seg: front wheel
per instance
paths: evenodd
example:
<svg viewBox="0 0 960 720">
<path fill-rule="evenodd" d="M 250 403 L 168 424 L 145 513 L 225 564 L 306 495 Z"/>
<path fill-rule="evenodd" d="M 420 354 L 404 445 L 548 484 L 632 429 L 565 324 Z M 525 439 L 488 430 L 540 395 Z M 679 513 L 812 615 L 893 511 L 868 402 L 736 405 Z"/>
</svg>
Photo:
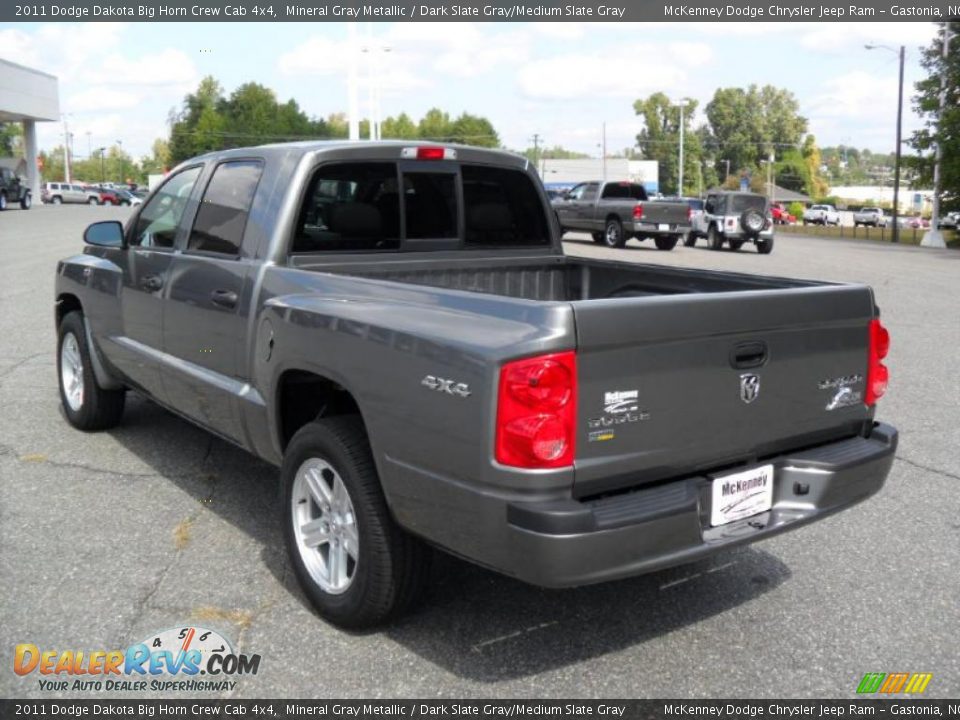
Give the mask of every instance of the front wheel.
<svg viewBox="0 0 960 720">
<path fill-rule="evenodd" d="M 607 247 L 614 248 L 624 248 L 626 241 L 621 222 L 615 218 L 610 218 L 606 224 L 604 234 L 604 243 Z"/>
<path fill-rule="evenodd" d="M 671 251 L 676 245 L 679 239 L 676 235 L 671 237 L 655 237 L 655 244 L 658 250 L 667 251 Z"/>
<path fill-rule="evenodd" d="M 759 254 L 770 254 L 772 251 L 774 243 L 774 239 L 772 237 L 767 239 L 758 239 L 756 242 L 757 249 Z"/>
<path fill-rule="evenodd" d="M 32 196 L 28 193 L 22 197 L 20 201 L 20 205 L 21 209 L 25 210 L 29 210 L 32 205 Z"/>
<path fill-rule="evenodd" d="M 373 626 L 401 613 L 414 602 L 425 583 L 429 566 L 429 550 L 418 540 L 404 531 L 393 521 L 383 495 L 362 421 L 356 416 L 341 416 L 318 420 L 301 428 L 294 436 L 285 453 L 281 472 L 283 489 L 282 524 L 292 566 L 306 595 L 321 616 L 342 627 L 361 628 Z"/>
<path fill-rule="evenodd" d="M 119 422 L 123 413 L 125 401 L 125 390 L 108 390 L 100 387 L 94 375 L 83 317 L 79 311 L 73 311 L 66 314 L 60 323 L 58 331 L 58 342 L 57 365 L 61 403 L 68 421 L 76 428 L 86 431 L 104 430 L 116 426 Z"/>
<path fill-rule="evenodd" d="M 100 204 L 98 200 L 94 197 L 90 197 L 88 200 L 88 204 L 91 205 L 98 205 Z"/>
<path fill-rule="evenodd" d="M 5 211 L 7 208 L 7 198 L 5 193 L 0 192 L 0 211 Z"/>
<path fill-rule="evenodd" d="M 688 232 L 684 238 L 683 244 L 687 247 L 692 247 L 696 245 L 696 241 L 697 237 L 694 232 Z"/>
<path fill-rule="evenodd" d="M 54 196 L 51 201 L 53 205 L 61 205 L 62 203 L 62 198 L 59 196 Z"/>
<path fill-rule="evenodd" d="M 743 240 L 734 239 L 730 239 L 728 242 L 730 250 L 735 252 L 739 251 L 744 243 Z"/>
<path fill-rule="evenodd" d="M 720 250 L 723 246 L 723 237 L 717 230 L 716 226 L 712 225 L 708 232 L 708 245 L 713 250 Z"/>
</svg>

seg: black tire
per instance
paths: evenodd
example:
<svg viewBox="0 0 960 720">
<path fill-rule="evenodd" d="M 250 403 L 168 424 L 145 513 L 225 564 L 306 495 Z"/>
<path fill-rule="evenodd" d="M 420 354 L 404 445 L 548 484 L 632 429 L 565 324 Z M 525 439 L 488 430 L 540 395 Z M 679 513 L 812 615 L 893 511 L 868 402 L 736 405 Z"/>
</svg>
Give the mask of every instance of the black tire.
<svg viewBox="0 0 960 720">
<path fill-rule="evenodd" d="M 604 244 L 604 238 L 605 236 L 603 232 L 592 232 L 591 235 L 594 243 L 600 244 Z"/>
<path fill-rule="evenodd" d="M 100 388 L 93 371 L 82 312 L 73 311 L 66 314 L 61 321 L 58 330 L 57 359 L 57 372 L 61 403 L 67 420 L 76 428 L 85 431 L 95 431 L 104 430 L 116 426 L 120 421 L 123 413 L 125 401 L 125 393 L 124 389 L 108 390 Z M 63 359 L 63 346 L 66 339 L 71 336 L 75 339 L 82 366 L 81 371 L 83 383 L 79 407 L 73 407 L 68 400 L 64 384 Z"/>
<path fill-rule="evenodd" d="M 59 196 L 55 196 L 51 199 L 51 203 L 55 205 L 61 205 L 62 203 L 62 198 Z"/>
<path fill-rule="evenodd" d="M 687 247 L 694 247 L 696 244 L 697 237 L 695 233 L 689 231 L 684 237 L 683 244 Z"/>
<path fill-rule="evenodd" d="M 772 252 L 774 244 L 774 238 L 770 237 L 772 238 L 766 239 L 758 239 L 756 242 L 757 250 L 759 254 L 769 254 Z"/>
<path fill-rule="evenodd" d="M 608 218 L 605 226 L 603 242 L 604 245 L 611 248 L 623 248 L 628 240 L 624 234 L 622 224 L 618 218 Z"/>
<path fill-rule="evenodd" d="M 21 209 L 25 210 L 29 210 L 32 205 L 32 197 L 30 193 L 26 193 L 20 200 L 20 205 Z"/>
<path fill-rule="evenodd" d="M 658 250 L 667 251 L 671 251 L 676 245 L 679 239 L 678 235 L 670 237 L 655 237 L 655 244 Z"/>
<path fill-rule="evenodd" d="M 363 424 L 359 416 L 349 415 L 322 419 L 304 426 L 294 436 L 286 450 L 282 466 L 282 526 L 292 566 L 305 594 L 319 614 L 330 622 L 346 628 L 361 629 L 377 625 L 404 612 L 418 599 L 429 573 L 430 551 L 421 541 L 401 529 L 391 517 L 380 484 Z M 327 592 L 311 576 L 304 562 L 296 535 L 293 502 L 297 471 L 309 459 L 321 459 L 331 467 L 343 483 L 353 507 L 360 552 L 349 585 L 340 593 Z"/>
<path fill-rule="evenodd" d="M 708 246 L 713 250 L 721 250 L 723 246 L 724 238 L 717 230 L 716 225 L 711 225 L 708 231 Z"/>
<path fill-rule="evenodd" d="M 745 240 L 735 239 L 728 240 L 729 247 L 731 251 L 735 252 L 739 251 L 744 243 Z"/>
<path fill-rule="evenodd" d="M 91 205 L 99 205 L 101 204 L 97 198 L 91 197 L 88 200 L 88 204 Z"/>
<path fill-rule="evenodd" d="M 4 192 L 0 192 L 0 211 L 5 211 L 7 208 L 7 197 Z"/>
<path fill-rule="evenodd" d="M 743 230 L 748 233 L 758 233 L 764 228 L 765 220 L 764 215 L 753 209 L 748 209 L 741 214 L 740 221 L 740 225 Z"/>
</svg>

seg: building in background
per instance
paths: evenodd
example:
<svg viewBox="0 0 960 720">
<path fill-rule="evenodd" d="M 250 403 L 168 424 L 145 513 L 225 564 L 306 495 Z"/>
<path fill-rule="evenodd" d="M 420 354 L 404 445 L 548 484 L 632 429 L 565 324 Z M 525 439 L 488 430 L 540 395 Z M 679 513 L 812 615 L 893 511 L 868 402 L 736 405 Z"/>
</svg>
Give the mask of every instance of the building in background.
<svg viewBox="0 0 960 720">
<path fill-rule="evenodd" d="M 37 142 L 36 123 L 44 121 L 58 121 L 60 117 L 58 79 L 54 76 L 0 59 L 0 122 L 21 122 L 23 127 L 25 180 L 35 199 L 40 197 L 40 178 L 37 166 L 38 147 Z"/>
<path fill-rule="evenodd" d="M 837 186 L 830 189 L 830 195 L 851 204 L 855 203 L 871 205 L 882 205 L 886 207 L 892 207 L 893 199 L 893 186 Z M 933 191 L 929 189 L 914 189 L 901 186 L 899 197 L 899 211 L 904 213 L 919 214 L 929 214 L 932 208 Z"/>
<path fill-rule="evenodd" d="M 541 163 L 541 177 L 546 187 L 567 187 L 583 182 L 601 180 L 605 178 L 609 181 L 629 181 L 643 184 L 648 194 L 654 195 L 659 192 L 658 162 L 649 160 L 630 160 L 623 158 L 607 158 L 605 161 L 599 158 L 586 158 L 582 159 L 544 159 Z"/>
</svg>

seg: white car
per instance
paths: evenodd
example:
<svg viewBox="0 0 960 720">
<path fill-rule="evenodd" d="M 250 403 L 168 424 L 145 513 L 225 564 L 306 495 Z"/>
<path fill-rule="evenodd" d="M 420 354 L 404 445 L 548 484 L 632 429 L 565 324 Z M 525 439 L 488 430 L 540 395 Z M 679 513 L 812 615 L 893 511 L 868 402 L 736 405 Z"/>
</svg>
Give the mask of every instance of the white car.
<svg viewBox="0 0 960 720">
<path fill-rule="evenodd" d="M 810 224 L 831 225 L 839 226 L 840 222 L 839 214 L 834 206 L 823 204 L 818 204 L 812 206 L 803 212 L 802 220 L 804 225 Z"/>
<path fill-rule="evenodd" d="M 860 226 L 887 227 L 888 219 L 881 208 L 871 207 L 864 207 L 858 212 L 854 213 L 853 217 L 854 227 Z"/>
</svg>

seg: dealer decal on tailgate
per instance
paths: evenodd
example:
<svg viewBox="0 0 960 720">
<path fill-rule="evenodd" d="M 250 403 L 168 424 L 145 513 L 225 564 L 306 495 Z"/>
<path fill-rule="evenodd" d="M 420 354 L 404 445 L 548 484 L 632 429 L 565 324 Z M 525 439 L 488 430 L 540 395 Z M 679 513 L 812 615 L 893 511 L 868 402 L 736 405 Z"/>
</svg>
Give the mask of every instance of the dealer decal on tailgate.
<svg viewBox="0 0 960 720">
<path fill-rule="evenodd" d="M 773 465 L 766 465 L 739 472 L 715 477 L 712 482 L 711 525 L 716 526 L 725 524 L 769 510 L 772 506 L 773 488 Z"/>
</svg>

